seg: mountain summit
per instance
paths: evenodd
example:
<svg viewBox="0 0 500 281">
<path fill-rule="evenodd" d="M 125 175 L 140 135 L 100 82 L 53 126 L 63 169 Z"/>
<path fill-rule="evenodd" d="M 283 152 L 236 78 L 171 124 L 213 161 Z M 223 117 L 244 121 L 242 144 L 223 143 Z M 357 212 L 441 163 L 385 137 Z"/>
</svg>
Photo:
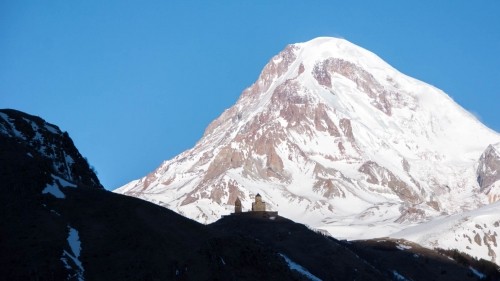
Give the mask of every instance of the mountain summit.
<svg viewBox="0 0 500 281">
<path fill-rule="evenodd" d="M 209 223 L 232 211 L 235 198 L 240 198 L 244 209 L 249 209 L 253 196 L 259 192 L 271 210 L 279 210 L 280 214 L 313 227 L 326 230 L 337 237 L 360 238 L 384 236 L 433 217 L 474 209 L 488 203 L 488 195 L 496 186 L 491 175 L 478 177 L 490 170 L 477 168 L 481 157 L 490 145 L 500 142 L 500 135 L 486 127 L 439 89 L 402 74 L 374 54 L 343 39 L 320 37 L 307 42 L 289 45 L 269 61 L 256 82 L 242 93 L 237 103 L 209 125 L 202 138 L 194 147 L 163 163 L 155 171 L 116 190 L 116 192 L 141 198 L 171 209 L 183 215 L 204 223 Z M 479 186 L 489 182 L 489 187 Z"/>
</svg>

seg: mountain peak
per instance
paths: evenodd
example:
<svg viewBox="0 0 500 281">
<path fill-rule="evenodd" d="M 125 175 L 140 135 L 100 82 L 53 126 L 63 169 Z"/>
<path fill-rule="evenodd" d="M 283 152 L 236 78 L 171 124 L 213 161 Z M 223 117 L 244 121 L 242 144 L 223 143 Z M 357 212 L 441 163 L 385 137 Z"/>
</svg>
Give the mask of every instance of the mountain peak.
<svg viewBox="0 0 500 281">
<path fill-rule="evenodd" d="M 348 238 L 363 238 L 387 235 L 406 226 L 436 216 L 474 208 L 488 202 L 487 196 L 479 187 L 476 170 L 480 156 L 488 145 L 500 141 L 500 135 L 486 128 L 444 93 L 434 87 L 400 73 L 374 54 L 343 39 L 320 37 L 307 42 L 288 45 L 265 66 L 256 82 L 243 92 L 237 103 L 210 124 L 201 140 L 193 148 L 166 162 L 144 178 L 132 182 L 120 188 L 117 192 L 139 197 L 172 209 L 184 215 L 204 223 L 211 222 L 231 211 L 234 200 L 239 197 L 244 208 L 248 207 L 257 192 L 264 196 L 270 209 L 300 222 L 329 231 L 336 236 Z M 352 224 L 357 221 L 370 221 L 372 232 L 364 232 L 366 224 Z"/>
<path fill-rule="evenodd" d="M 293 44 L 300 49 L 300 57 L 305 61 L 312 61 L 313 63 L 333 57 L 340 58 L 354 62 L 361 62 L 368 63 L 370 62 L 379 64 L 384 62 L 378 56 L 367 50 L 357 45 L 356 45 L 345 39 L 332 37 L 319 37 L 306 42 Z"/>
</svg>

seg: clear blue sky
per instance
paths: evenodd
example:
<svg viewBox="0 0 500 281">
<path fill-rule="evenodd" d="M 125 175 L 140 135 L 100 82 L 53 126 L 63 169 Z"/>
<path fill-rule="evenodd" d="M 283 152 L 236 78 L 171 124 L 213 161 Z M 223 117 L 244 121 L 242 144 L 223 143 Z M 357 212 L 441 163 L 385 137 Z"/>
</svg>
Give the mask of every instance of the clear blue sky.
<svg viewBox="0 0 500 281">
<path fill-rule="evenodd" d="M 110 190 L 153 171 L 163 161 L 171 158 L 194 145 L 208 124 L 236 101 L 242 90 L 253 83 L 268 60 L 290 43 L 301 42 L 320 36 L 342 37 L 375 53 L 404 73 L 429 83 L 445 91 L 456 101 L 496 131 L 500 131 L 500 1 L 275 1 L 112 1 L 84 0 L 17 1 L 0 0 L 0 108 L 12 108 L 38 115 L 68 132 L 81 152 L 97 170 L 102 183 Z"/>
</svg>

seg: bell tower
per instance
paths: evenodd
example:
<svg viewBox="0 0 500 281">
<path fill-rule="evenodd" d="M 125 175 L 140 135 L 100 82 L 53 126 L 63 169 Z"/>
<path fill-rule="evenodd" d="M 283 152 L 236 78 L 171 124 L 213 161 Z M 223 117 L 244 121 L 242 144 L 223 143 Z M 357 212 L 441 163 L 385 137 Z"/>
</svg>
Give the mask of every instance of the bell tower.
<svg viewBox="0 0 500 281">
<path fill-rule="evenodd" d="M 252 211 L 257 211 L 262 212 L 266 211 L 266 203 L 262 201 L 262 198 L 260 194 L 257 194 L 255 197 L 255 202 L 252 203 Z"/>
<path fill-rule="evenodd" d="M 242 211 L 242 207 L 240 199 L 237 197 L 234 204 L 235 206 L 235 211 L 233 212 L 237 213 L 241 213 Z"/>
</svg>

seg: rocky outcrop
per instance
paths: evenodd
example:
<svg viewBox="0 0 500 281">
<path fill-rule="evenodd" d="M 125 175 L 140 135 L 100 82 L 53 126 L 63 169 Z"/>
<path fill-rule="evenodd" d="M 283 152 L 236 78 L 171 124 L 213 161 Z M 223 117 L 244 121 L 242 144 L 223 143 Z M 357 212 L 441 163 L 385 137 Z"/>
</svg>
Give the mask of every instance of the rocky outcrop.
<svg viewBox="0 0 500 281">
<path fill-rule="evenodd" d="M 413 188 L 396 176 L 389 170 L 372 161 L 366 161 L 358 170 L 368 176 L 367 181 L 369 183 L 382 186 L 387 187 L 393 192 L 402 200 L 405 202 L 408 202 L 412 204 L 416 204 L 421 203 L 422 200 L 418 193 L 413 190 Z"/>
<path fill-rule="evenodd" d="M 354 141 L 354 137 L 350 120 L 345 118 L 343 118 L 339 121 L 339 125 L 343 133 L 343 135 L 347 137 L 349 141 Z"/>
<path fill-rule="evenodd" d="M 496 143 L 498 144 L 488 146 L 481 156 L 478 162 L 478 167 L 476 171 L 477 176 L 477 180 L 480 188 L 480 191 L 487 195 L 490 203 L 492 203 L 500 200 L 500 143 Z"/>
<path fill-rule="evenodd" d="M 260 75 L 257 81 L 250 87 L 243 92 L 238 102 L 252 103 L 254 101 L 259 99 L 261 94 L 266 92 L 274 81 L 284 75 L 289 69 L 291 65 L 297 57 L 296 52 L 298 48 L 294 45 L 288 45 L 285 49 L 271 59 L 269 63 L 265 66 Z M 299 68 L 298 74 L 294 73 L 293 75 L 301 75 L 300 68 Z"/>
<path fill-rule="evenodd" d="M 88 162 L 77 150 L 67 132 L 62 132 L 58 126 L 49 123 L 39 117 L 30 115 L 16 110 L 8 109 L 2 109 L 0 112 L 0 136 L 6 140 L 21 143 L 26 147 L 27 155 L 32 158 L 39 158 L 44 159 L 52 165 L 52 174 L 63 178 L 68 181 L 85 186 L 100 189 L 104 189 L 97 177 L 95 172 Z"/>
<path fill-rule="evenodd" d="M 353 63 L 342 59 L 335 58 L 332 58 L 319 62 L 315 65 L 312 73 L 315 79 L 317 80 L 319 84 L 329 88 L 332 88 L 331 74 L 336 74 L 340 75 L 354 82 L 356 85 L 362 92 L 367 94 L 372 100 L 372 104 L 387 115 L 391 115 L 392 107 L 389 96 L 393 95 L 397 95 L 397 93 L 388 92 L 370 73 Z"/>
<path fill-rule="evenodd" d="M 477 180 L 482 191 L 484 191 L 494 183 L 500 180 L 500 143 L 495 145 L 489 145 L 483 153 L 480 158 L 478 163 L 477 174 Z"/>
</svg>

